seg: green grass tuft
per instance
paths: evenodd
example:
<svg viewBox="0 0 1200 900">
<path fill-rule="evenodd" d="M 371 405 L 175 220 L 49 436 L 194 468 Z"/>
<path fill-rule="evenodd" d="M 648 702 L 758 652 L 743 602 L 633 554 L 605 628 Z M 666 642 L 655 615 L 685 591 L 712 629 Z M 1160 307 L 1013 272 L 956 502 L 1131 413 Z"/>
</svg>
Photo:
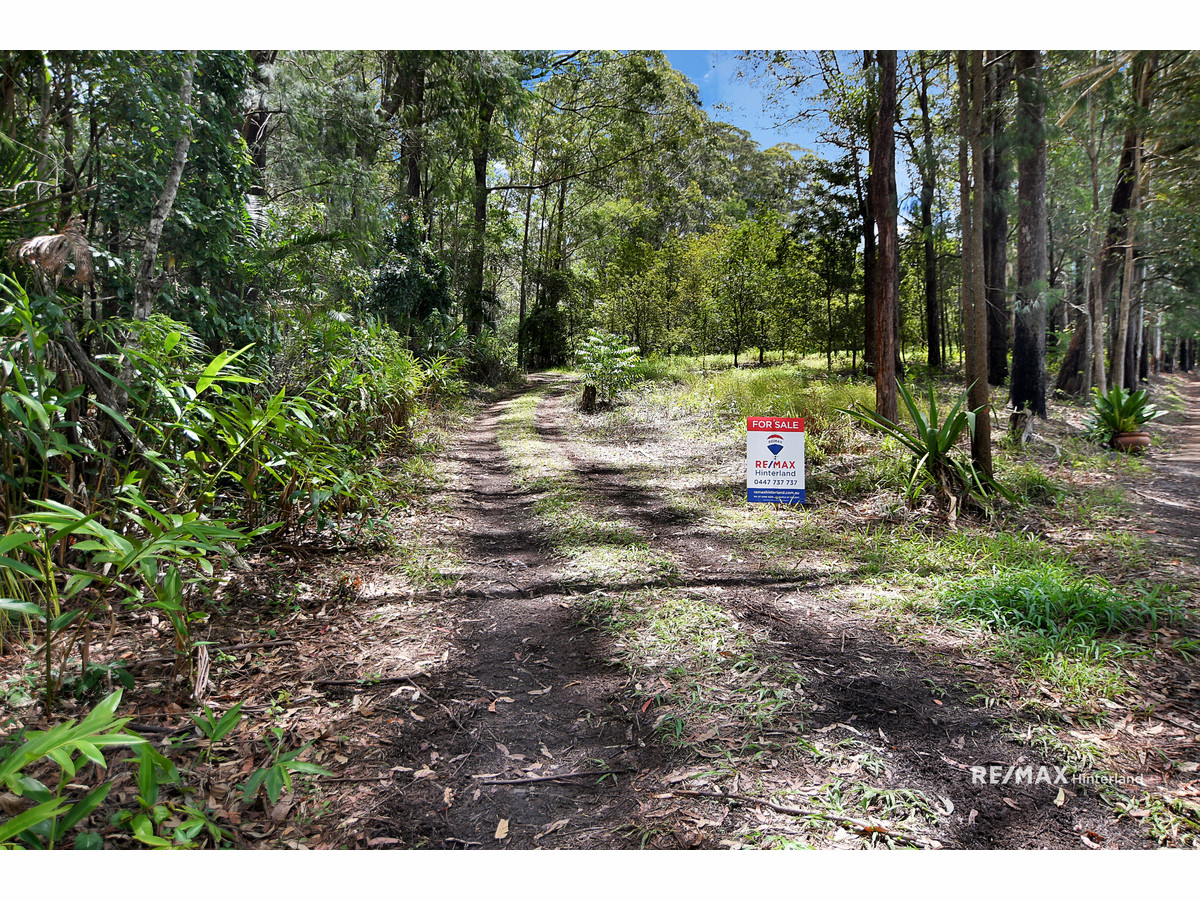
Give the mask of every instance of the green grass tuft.
<svg viewBox="0 0 1200 900">
<path fill-rule="evenodd" d="M 1123 593 L 1099 576 L 1074 577 L 1062 570 L 1044 570 L 997 574 L 978 582 L 969 590 L 944 596 L 944 610 L 952 616 L 976 620 L 989 630 L 997 633 L 1035 632 L 1065 647 L 1075 645 L 1078 639 L 1094 639 L 1117 632 L 1133 631 L 1182 620 L 1184 612 L 1166 600 L 1160 592 L 1137 585 Z"/>
</svg>

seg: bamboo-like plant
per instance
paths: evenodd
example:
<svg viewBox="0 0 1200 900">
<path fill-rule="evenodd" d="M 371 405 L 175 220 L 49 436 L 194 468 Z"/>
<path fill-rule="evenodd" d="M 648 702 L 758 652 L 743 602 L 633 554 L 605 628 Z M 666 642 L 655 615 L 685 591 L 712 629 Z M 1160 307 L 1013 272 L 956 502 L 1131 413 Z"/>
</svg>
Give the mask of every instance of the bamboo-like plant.
<svg viewBox="0 0 1200 900">
<path fill-rule="evenodd" d="M 106 768 L 105 748 L 143 745 L 144 738 L 123 730 L 130 719 L 114 716 L 123 692 L 118 690 L 101 702 L 80 723 L 70 719 L 46 731 L 27 731 L 22 743 L 0 757 L 0 787 L 20 797 L 34 801 L 35 805 L 0 823 L 0 849 L 18 846 L 52 849 L 59 845 L 68 832 L 82 823 L 105 799 L 112 786 L 111 782 L 99 785 L 74 802 L 68 800 L 68 787 L 92 764 Z M 53 789 L 27 774 L 27 768 L 48 759 L 59 766 L 59 777 Z M 75 847 L 83 849 L 99 849 L 104 843 L 98 833 L 83 832 L 76 837 Z"/>
</svg>

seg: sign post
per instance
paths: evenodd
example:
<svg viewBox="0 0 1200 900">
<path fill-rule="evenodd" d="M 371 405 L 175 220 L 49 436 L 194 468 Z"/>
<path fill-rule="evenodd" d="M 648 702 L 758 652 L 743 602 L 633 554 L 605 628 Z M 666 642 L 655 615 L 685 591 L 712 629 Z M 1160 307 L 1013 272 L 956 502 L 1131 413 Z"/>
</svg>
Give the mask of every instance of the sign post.
<svg viewBox="0 0 1200 900">
<path fill-rule="evenodd" d="M 747 502 L 794 504 L 805 503 L 804 459 L 804 418 L 747 417 Z"/>
</svg>

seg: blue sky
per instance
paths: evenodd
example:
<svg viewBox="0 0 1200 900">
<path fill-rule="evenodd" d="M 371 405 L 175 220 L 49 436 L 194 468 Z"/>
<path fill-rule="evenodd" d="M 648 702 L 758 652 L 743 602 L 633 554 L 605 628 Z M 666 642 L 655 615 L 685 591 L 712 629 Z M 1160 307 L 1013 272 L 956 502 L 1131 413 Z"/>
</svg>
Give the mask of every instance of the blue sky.
<svg viewBox="0 0 1200 900">
<path fill-rule="evenodd" d="M 815 130 L 807 126 L 774 127 L 777 121 L 786 111 L 764 109 L 764 94 L 749 76 L 738 78 L 739 64 L 734 50 L 666 50 L 666 54 L 673 67 L 684 74 L 699 88 L 705 111 L 714 119 L 735 125 L 748 131 L 763 149 L 782 142 L 791 142 L 821 154 Z"/>
<path fill-rule="evenodd" d="M 784 142 L 793 143 L 813 151 L 820 156 L 830 156 L 832 148 L 818 142 L 818 132 L 823 125 L 817 120 L 801 125 L 779 126 L 780 120 L 787 118 L 791 110 L 770 108 L 765 100 L 764 90 L 748 75 L 738 78 L 740 66 L 735 50 L 665 50 L 665 54 L 673 67 L 684 74 L 699 88 L 704 109 L 713 119 L 729 123 L 746 130 L 762 149 Z M 898 141 L 897 150 L 897 180 L 902 208 L 907 208 L 906 199 L 911 193 L 912 187 L 905 162 L 906 151 Z"/>
</svg>

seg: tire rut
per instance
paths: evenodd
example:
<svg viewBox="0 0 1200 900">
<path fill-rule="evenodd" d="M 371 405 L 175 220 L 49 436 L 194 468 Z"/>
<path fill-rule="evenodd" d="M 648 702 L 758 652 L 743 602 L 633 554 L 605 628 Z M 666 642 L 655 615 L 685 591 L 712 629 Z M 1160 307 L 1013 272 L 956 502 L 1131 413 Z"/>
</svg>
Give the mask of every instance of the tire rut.
<svg viewBox="0 0 1200 900">
<path fill-rule="evenodd" d="M 468 571 L 444 608 L 458 651 L 430 681 L 429 690 L 446 714 L 403 723 L 391 744 L 401 750 L 395 763 L 415 773 L 386 805 L 383 834 L 422 847 L 626 847 L 644 845 L 648 834 L 668 835 L 675 843 L 652 840 L 651 846 L 716 846 L 739 831 L 762 829 L 762 812 L 744 805 L 675 796 L 667 778 L 670 767 L 713 757 L 698 746 L 671 751 L 654 738 L 643 716 L 654 696 L 639 696 L 625 671 L 613 663 L 611 641 L 584 626 L 570 599 L 606 584 L 579 578 L 549 547 L 530 510 L 535 497 L 519 489 L 498 439 L 499 421 L 516 396 L 493 404 L 460 435 L 446 458 L 455 471 L 451 495 L 460 518 L 460 555 Z M 996 715 L 972 703 L 967 689 L 988 679 L 956 657 L 940 657 L 876 628 L 826 594 L 821 572 L 774 573 L 706 518 L 674 509 L 662 495 L 631 480 L 621 467 L 590 460 L 569 431 L 568 384 L 546 377 L 533 380 L 545 395 L 534 416 L 537 434 L 566 456 L 589 502 L 675 561 L 675 573 L 638 572 L 624 588 L 700 592 L 767 637 L 774 656 L 802 671 L 802 707 L 771 734 L 745 732 L 748 743 L 787 752 L 719 752 L 741 781 L 760 795 L 863 776 L 835 773 L 779 743 L 844 730 L 887 764 L 872 782 L 884 788 L 918 790 L 943 808 L 926 833 L 948 847 L 981 848 L 1079 847 L 1081 833 L 1104 834 L 1109 848 L 1154 846 L 1133 822 L 1115 821 L 1097 797 L 1085 790 L 1056 806 L 1057 787 L 1042 784 L 1001 787 L 973 784 L 968 765 L 1054 765 L 1006 735 L 1031 723 L 1011 715 Z M 620 770 L 615 777 L 574 776 L 603 768 Z M 701 834 L 687 830 L 697 821 L 720 827 Z"/>
<path fill-rule="evenodd" d="M 431 681 L 428 692 L 445 706 L 444 716 L 404 723 L 391 743 L 402 750 L 394 763 L 418 774 L 388 803 L 382 835 L 401 839 L 408 847 L 628 847 L 630 842 L 617 831 L 635 817 L 641 798 L 637 783 L 660 766 L 661 754 L 644 740 L 638 717 L 628 702 L 626 673 L 606 660 L 611 656 L 596 632 L 586 630 L 564 597 L 571 588 L 530 513 L 531 496 L 514 486 L 513 474 L 498 440 L 499 419 L 519 394 L 492 404 L 458 437 L 445 459 L 454 472 L 451 494 L 459 516 L 459 554 L 468 570 L 446 610 L 449 625 L 456 627 L 457 653 Z M 577 775 L 611 769 L 615 775 Z"/>
</svg>

